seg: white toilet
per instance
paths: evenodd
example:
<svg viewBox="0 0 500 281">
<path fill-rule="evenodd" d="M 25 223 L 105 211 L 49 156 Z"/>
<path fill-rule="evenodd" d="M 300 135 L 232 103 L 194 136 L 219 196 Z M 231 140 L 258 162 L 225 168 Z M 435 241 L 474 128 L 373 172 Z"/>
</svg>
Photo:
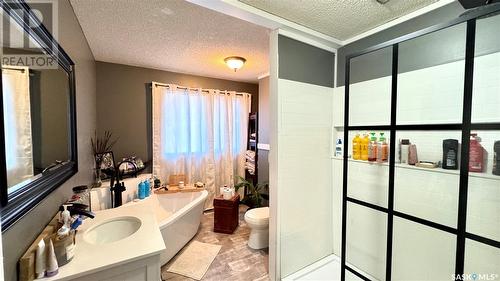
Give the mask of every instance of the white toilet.
<svg viewBox="0 0 500 281">
<path fill-rule="evenodd" d="M 269 235 L 268 227 L 269 227 L 269 207 L 262 207 L 249 210 L 246 212 L 244 218 L 247 224 L 251 229 L 250 238 L 249 236 L 248 246 L 253 249 L 262 249 L 268 247 Z"/>
</svg>

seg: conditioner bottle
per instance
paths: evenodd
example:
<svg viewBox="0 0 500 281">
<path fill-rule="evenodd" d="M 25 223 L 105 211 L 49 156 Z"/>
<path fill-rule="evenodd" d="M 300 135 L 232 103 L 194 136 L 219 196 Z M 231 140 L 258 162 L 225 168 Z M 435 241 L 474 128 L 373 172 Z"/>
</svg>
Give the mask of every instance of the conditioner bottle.
<svg viewBox="0 0 500 281">
<path fill-rule="evenodd" d="M 483 164 L 484 152 L 483 148 L 479 142 L 480 140 L 477 135 L 478 134 L 471 134 L 470 142 L 469 165 L 469 172 L 483 172 Z"/>
<path fill-rule="evenodd" d="M 368 133 L 366 133 L 363 136 L 362 140 L 361 138 L 361 160 L 366 161 L 368 160 L 368 148 L 370 141 Z"/>
<path fill-rule="evenodd" d="M 352 158 L 355 160 L 360 160 L 361 158 L 361 139 L 359 135 L 357 133 L 352 142 L 352 151 L 353 153 Z"/>
<path fill-rule="evenodd" d="M 458 144 L 459 144 L 458 140 L 454 139 L 447 139 L 443 140 L 443 151 L 442 168 L 445 169 L 449 169 L 454 170 L 458 169 Z"/>
<path fill-rule="evenodd" d="M 386 136 L 385 138 L 384 133 L 380 133 L 379 144 L 378 142 L 377 151 L 377 162 L 383 163 L 381 162 L 386 162 L 388 158 L 388 145 L 386 141 Z"/>
<path fill-rule="evenodd" d="M 377 157 L 377 139 L 375 135 L 375 133 L 370 133 L 371 136 L 370 141 L 368 147 L 368 161 L 372 162 L 376 161 Z"/>
</svg>

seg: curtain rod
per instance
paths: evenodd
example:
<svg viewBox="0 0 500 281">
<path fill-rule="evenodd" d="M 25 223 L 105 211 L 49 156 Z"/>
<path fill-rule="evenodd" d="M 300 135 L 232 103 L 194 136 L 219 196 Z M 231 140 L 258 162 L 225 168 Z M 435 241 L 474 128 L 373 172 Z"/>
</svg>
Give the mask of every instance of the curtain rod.
<svg viewBox="0 0 500 281">
<path fill-rule="evenodd" d="M 25 72 L 25 69 L 16 67 L 4 66 L 2 66 L 2 70 L 6 69 L 7 70 L 12 70 L 19 71 L 23 73 Z"/>
<path fill-rule="evenodd" d="M 177 86 L 178 89 L 189 90 L 197 90 L 200 88 L 193 88 L 187 87 Z M 156 86 L 170 88 L 170 85 L 166 84 L 156 83 L 157 82 L 151 84 L 153 84 Z M 221 90 L 217 90 L 223 93 L 219 93 L 222 94 L 227 94 L 231 91 Z M 251 94 L 247 93 L 236 93 L 236 95 L 238 95 L 242 96 L 245 94 L 247 94 L 251 96 Z M 210 91 L 208 90 L 202 89 L 201 91 L 206 93 L 210 93 Z"/>
</svg>

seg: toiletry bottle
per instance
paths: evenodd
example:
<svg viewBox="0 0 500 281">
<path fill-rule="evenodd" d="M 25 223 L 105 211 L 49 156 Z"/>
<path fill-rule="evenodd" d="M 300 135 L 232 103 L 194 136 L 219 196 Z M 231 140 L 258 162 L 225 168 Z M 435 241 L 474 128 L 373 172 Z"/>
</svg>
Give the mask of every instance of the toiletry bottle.
<svg viewBox="0 0 500 281">
<path fill-rule="evenodd" d="M 407 139 L 403 139 L 401 140 L 400 155 L 400 163 L 403 164 L 408 164 L 409 150 L 410 141 Z"/>
<path fill-rule="evenodd" d="M 42 278 L 45 276 L 46 266 L 46 255 L 47 257 L 46 248 L 47 248 L 45 244 L 44 239 L 41 239 L 37 246 L 36 250 L 35 263 L 35 278 L 38 279 Z"/>
<path fill-rule="evenodd" d="M 338 138 L 336 142 L 335 153 L 335 157 L 341 157 L 343 156 L 342 149 L 342 139 L 340 138 Z"/>
<path fill-rule="evenodd" d="M 408 160 L 408 164 L 411 165 L 415 165 L 417 162 L 418 164 L 418 156 L 416 144 L 410 144 L 409 147 Z"/>
<path fill-rule="evenodd" d="M 160 188 L 161 186 L 161 180 L 155 176 L 154 179 L 154 186 L 155 190 L 156 188 Z"/>
<path fill-rule="evenodd" d="M 70 225 L 71 215 L 67 208 L 69 206 L 67 205 L 63 205 L 63 210 L 60 215 L 60 222 L 62 225 L 62 227 L 57 231 L 65 232 L 65 230 L 69 230 Z"/>
<path fill-rule="evenodd" d="M 380 133 L 380 136 L 379 141 L 377 145 L 377 162 L 386 162 L 388 158 L 388 145 L 385 138 L 384 133 Z"/>
<path fill-rule="evenodd" d="M 138 198 L 142 200 L 143 199 L 145 198 L 145 185 L 143 181 L 141 181 L 138 186 Z"/>
<path fill-rule="evenodd" d="M 495 175 L 499 175 L 500 177 L 500 141 L 495 141 L 493 151 L 494 149 L 493 162 L 493 168 L 492 173 Z"/>
<path fill-rule="evenodd" d="M 352 151 L 353 153 L 352 158 L 355 160 L 360 160 L 361 158 L 361 139 L 359 135 L 360 134 L 356 134 L 352 142 Z"/>
<path fill-rule="evenodd" d="M 458 169 L 458 140 L 454 139 L 447 139 L 443 140 L 443 151 L 442 168 L 445 169 L 449 169 L 454 170 Z"/>
<path fill-rule="evenodd" d="M 478 136 L 477 138 L 477 134 L 471 134 L 470 143 L 469 164 L 469 172 L 483 172 L 483 161 L 484 153 L 483 148 L 479 142 L 480 140 Z"/>
<path fill-rule="evenodd" d="M 47 250 L 46 265 L 46 277 L 50 277 L 54 276 L 58 274 L 58 268 L 59 268 L 53 244 L 52 239 L 49 239 Z"/>
<path fill-rule="evenodd" d="M 361 160 L 366 161 L 368 160 L 368 148 L 370 140 L 369 137 L 368 133 L 364 133 L 366 134 L 363 134 L 363 138 L 361 138 Z"/>
<path fill-rule="evenodd" d="M 145 197 L 149 197 L 150 195 L 151 188 L 150 183 L 148 179 L 146 179 L 145 182 Z"/>
<path fill-rule="evenodd" d="M 373 134 L 373 132 L 369 134 L 371 135 L 370 141 L 368 147 L 368 161 L 372 162 L 377 160 L 377 139 L 374 132 Z"/>
</svg>

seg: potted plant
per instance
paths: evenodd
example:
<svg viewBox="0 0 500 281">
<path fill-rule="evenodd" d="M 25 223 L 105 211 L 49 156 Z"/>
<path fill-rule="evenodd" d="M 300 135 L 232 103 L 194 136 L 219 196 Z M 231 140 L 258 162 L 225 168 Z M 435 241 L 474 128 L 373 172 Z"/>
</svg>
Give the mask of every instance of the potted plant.
<svg viewBox="0 0 500 281">
<path fill-rule="evenodd" d="M 237 192 L 240 188 L 245 187 L 247 191 L 247 193 L 241 202 L 246 205 L 250 208 L 257 208 L 262 207 L 262 202 L 264 199 L 267 200 L 269 199 L 268 194 L 263 194 L 262 192 L 268 189 L 269 184 L 267 182 L 255 184 L 254 186 L 253 182 L 248 181 L 240 176 L 238 176 L 239 180 L 239 183 L 235 185 L 235 191 Z"/>
<path fill-rule="evenodd" d="M 112 158 L 112 154 L 110 152 L 113 146 L 117 141 L 117 139 L 111 140 L 113 134 L 109 131 L 105 131 L 103 137 L 97 136 L 97 131 L 95 131 L 94 138 L 91 138 L 91 143 L 92 151 L 94 155 L 95 163 L 95 182 L 96 186 L 101 186 L 101 170 L 103 162 L 110 161 L 106 158 L 109 158 L 108 153 L 109 152 Z M 113 167 L 114 169 L 114 162 Z"/>
</svg>

